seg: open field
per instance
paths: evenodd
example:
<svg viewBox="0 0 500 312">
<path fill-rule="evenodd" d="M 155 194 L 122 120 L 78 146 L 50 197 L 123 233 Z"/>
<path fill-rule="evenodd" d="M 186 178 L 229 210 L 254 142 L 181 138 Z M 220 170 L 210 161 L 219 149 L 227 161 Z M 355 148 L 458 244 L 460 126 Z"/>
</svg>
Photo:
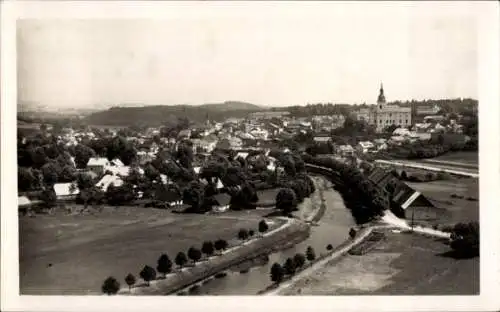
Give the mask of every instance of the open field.
<svg viewBox="0 0 500 312">
<path fill-rule="evenodd" d="M 369 294 L 384 295 L 473 295 L 479 293 L 479 258 L 458 260 L 448 256 L 449 247 L 435 239 L 422 236 L 401 233 L 397 234 L 387 231 L 387 238 L 377 244 L 367 253 L 361 256 L 349 255 L 337 260 L 333 260 L 321 269 L 303 278 L 286 290 L 283 294 L 288 295 L 365 295 Z"/>
<path fill-rule="evenodd" d="M 447 161 L 460 162 L 470 164 L 478 164 L 478 156 L 479 156 L 477 151 L 462 151 L 458 152 L 450 152 L 432 159 L 436 160 Z"/>
<path fill-rule="evenodd" d="M 437 207 L 446 209 L 449 213 L 441 222 L 450 223 L 474 221 L 479 221 L 479 200 L 467 200 L 467 198 L 474 199 L 479 199 L 479 183 L 478 179 L 468 178 L 451 178 L 453 179 L 419 183 L 406 182 L 407 184 L 434 202 Z M 452 198 L 453 194 L 463 198 Z"/>
<path fill-rule="evenodd" d="M 203 241 L 221 238 L 228 240 L 235 238 L 240 228 L 257 229 L 257 224 L 267 212 L 258 210 L 234 212 L 214 216 L 186 214 L 173 214 L 165 210 L 124 207 L 115 208 L 107 207 L 99 215 L 40 215 L 34 218 L 21 217 L 19 221 L 20 235 L 20 294 L 98 294 L 103 280 L 109 276 L 114 276 L 123 284 L 123 278 L 130 272 L 137 276 L 139 272 L 145 264 L 156 267 L 156 262 L 161 253 L 165 252 L 173 259 L 179 250 L 186 252 L 191 245 L 200 248 Z"/>
</svg>

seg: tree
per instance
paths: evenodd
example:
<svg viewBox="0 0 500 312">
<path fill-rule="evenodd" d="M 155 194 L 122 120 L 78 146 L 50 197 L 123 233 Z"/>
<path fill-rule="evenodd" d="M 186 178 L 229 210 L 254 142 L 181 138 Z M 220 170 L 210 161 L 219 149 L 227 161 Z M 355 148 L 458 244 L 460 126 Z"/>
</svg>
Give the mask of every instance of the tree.
<svg viewBox="0 0 500 312">
<path fill-rule="evenodd" d="M 179 252 L 176 257 L 175 259 L 175 263 L 180 267 L 182 268 L 187 262 L 188 260 L 185 253 L 183 252 Z"/>
<path fill-rule="evenodd" d="M 284 269 L 286 274 L 291 275 L 295 274 L 296 269 L 296 265 L 293 259 L 294 258 L 287 258 L 283 267 Z"/>
<path fill-rule="evenodd" d="M 330 244 L 329 243 L 326 247 L 327 250 L 329 251 L 333 250 L 333 246 Z"/>
<path fill-rule="evenodd" d="M 245 240 L 248 238 L 248 233 L 246 229 L 240 229 L 238 232 L 238 237 L 239 239 L 244 241 Z"/>
<path fill-rule="evenodd" d="M 71 182 L 75 180 L 76 171 L 75 170 L 71 165 L 65 165 L 61 170 L 58 179 L 59 182 Z"/>
<path fill-rule="evenodd" d="M 201 251 L 209 257 L 209 256 L 213 255 L 214 251 L 214 244 L 210 241 L 206 241 L 202 244 L 202 248 Z"/>
<path fill-rule="evenodd" d="M 135 284 L 136 280 L 135 276 L 131 273 L 130 273 L 125 277 L 125 281 L 128 286 L 129 286 L 129 290 L 131 289 L 131 285 L 132 286 Z"/>
<path fill-rule="evenodd" d="M 155 279 L 156 277 L 156 273 L 155 269 L 147 265 L 146 264 L 139 274 L 142 279 L 146 282 L 148 286 L 150 285 L 150 281 Z"/>
<path fill-rule="evenodd" d="M 172 268 L 172 262 L 168 256 L 167 254 L 162 254 L 159 258 L 157 262 L 157 270 L 158 272 L 163 274 L 164 278 L 166 275 L 166 274 L 170 273 Z"/>
<path fill-rule="evenodd" d="M 295 264 L 297 268 L 302 268 L 300 267 L 304 266 L 306 259 L 305 255 L 301 253 L 297 253 L 294 257 L 293 259 Z"/>
<path fill-rule="evenodd" d="M 40 196 L 40 200 L 43 202 L 45 207 L 48 208 L 54 207 L 56 205 L 57 197 L 55 192 L 53 188 L 48 188 L 44 190 L 43 190 Z"/>
<path fill-rule="evenodd" d="M 310 246 L 308 246 L 306 252 L 306 257 L 308 261 L 312 261 L 315 260 L 316 257 L 314 249 Z"/>
<path fill-rule="evenodd" d="M 33 189 L 33 188 L 36 183 L 36 179 L 34 175 L 32 170 L 30 168 L 18 167 L 18 187 L 19 191 L 27 191 Z"/>
<path fill-rule="evenodd" d="M 264 233 L 268 230 L 268 226 L 265 220 L 261 220 L 258 225 L 258 229 L 260 233 Z"/>
<path fill-rule="evenodd" d="M 49 162 L 42 166 L 41 170 L 42 170 L 43 177 L 44 183 L 45 183 L 50 186 L 53 185 L 58 182 L 58 174 L 61 170 L 61 168 L 54 162 Z"/>
<path fill-rule="evenodd" d="M 283 267 L 278 263 L 274 263 L 271 268 L 270 273 L 271 281 L 275 282 L 277 284 L 281 283 L 284 277 L 284 272 L 285 274 Z"/>
<path fill-rule="evenodd" d="M 480 250 L 479 239 L 480 231 L 478 222 L 471 222 L 467 223 L 459 223 L 455 225 L 452 231 L 451 235 L 451 239 L 450 246 L 454 251 L 457 256 L 465 258 L 470 257 L 474 257 L 479 256 L 479 248 Z"/>
<path fill-rule="evenodd" d="M 194 247 L 190 247 L 187 254 L 188 258 L 192 260 L 195 263 L 200 260 L 202 255 L 201 251 Z"/>
<path fill-rule="evenodd" d="M 77 168 L 86 168 L 88 162 L 90 158 L 95 156 L 95 154 L 94 150 L 87 146 L 82 144 L 78 144 L 75 148 L 75 163 Z"/>
<path fill-rule="evenodd" d="M 289 188 L 285 188 L 280 190 L 276 196 L 276 207 L 277 209 L 282 211 L 284 215 L 290 215 L 290 213 L 296 209 L 297 205 L 297 200 L 295 192 L 291 189 Z"/>
<path fill-rule="evenodd" d="M 400 175 L 400 177 L 402 180 L 406 180 L 408 177 L 406 171 L 403 170 Z"/>
<path fill-rule="evenodd" d="M 108 277 L 104 282 L 101 288 L 103 293 L 104 293 L 108 295 L 113 295 L 117 293 L 119 291 L 120 287 L 120 283 L 113 277 Z"/>
<path fill-rule="evenodd" d="M 191 205 L 193 211 L 196 212 L 203 212 L 202 207 L 203 209 L 204 195 L 204 189 L 202 185 L 198 182 L 192 182 L 184 189 L 183 194 L 183 202 L 189 205 Z"/>
<path fill-rule="evenodd" d="M 255 233 L 254 230 L 250 229 L 248 232 L 249 237 L 253 237 Z"/>
</svg>

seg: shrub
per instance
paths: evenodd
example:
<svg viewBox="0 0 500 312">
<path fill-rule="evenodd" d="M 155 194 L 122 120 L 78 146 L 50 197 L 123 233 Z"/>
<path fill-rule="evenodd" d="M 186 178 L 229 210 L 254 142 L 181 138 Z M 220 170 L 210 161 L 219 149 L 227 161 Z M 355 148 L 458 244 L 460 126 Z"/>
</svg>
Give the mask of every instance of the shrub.
<svg viewBox="0 0 500 312">
<path fill-rule="evenodd" d="M 329 252 L 330 251 L 333 250 L 333 246 L 330 244 L 328 244 L 326 248 Z"/>
<path fill-rule="evenodd" d="M 145 265 L 143 269 L 141 271 L 139 275 L 147 284 L 148 286 L 150 285 L 150 281 L 155 279 L 156 277 L 156 273 L 155 269 L 147 265 Z"/>
<path fill-rule="evenodd" d="M 135 284 L 136 280 L 135 276 L 133 274 L 129 273 L 125 278 L 125 281 L 128 286 L 129 286 L 129 291 L 132 285 L 133 286 Z"/>
<path fill-rule="evenodd" d="M 240 229 L 238 233 L 238 238 L 243 241 L 247 239 L 248 237 L 248 233 L 246 229 Z"/>
<path fill-rule="evenodd" d="M 316 257 L 314 249 L 310 246 L 308 246 L 306 252 L 306 257 L 308 261 L 312 261 L 315 260 Z"/>
<path fill-rule="evenodd" d="M 268 226 L 265 220 L 261 220 L 258 225 L 258 229 L 260 233 L 263 233 L 267 231 L 268 230 Z"/>
<path fill-rule="evenodd" d="M 274 263 L 271 268 L 270 274 L 271 280 L 277 284 L 278 284 L 282 281 L 284 277 L 284 272 L 285 274 L 283 267 L 278 263 Z"/>
<path fill-rule="evenodd" d="M 297 268 L 302 268 L 300 267 L 304 266 L 306 259 L 305 255 L 301 253 L 297 253 L 294 257 L 293 259 L 295 264 Z"/>
<path fill-rule="evenodd" d="M 293 259 L 294 258 L 287 258 L 283 267 L 285 271 L 286 274 L 291 275 L 295 274 L 296 270 L 296 265 Z"/>
<path fill-rule="evenodd" d="M 351 239 L 354 239 L 355 238 L 357 233 L 355 229 L 353 228 L 351 228 L 349 232 L 349 237 L 350 235 Z"/>
<path fill-rule="evenodd" d="M 253 235 L 255 234 L 254 230 L 251 230 L 251 228 L 248 232 L 249 237 L 255 236 Z"/>
<path fill-rule="evenodd" d="M 108 295 L 113 295 L 117 293 L 119 291 L 120 287 L 120 283 L 113 277 L 108 277 L 104 282 L 101 288 L 102 292 Z"/>
<path fill-rule="evenodd" d="M 406 171 L 403 170 L 400 175 L 400 178 L 404 180 L 406 180 L 408 177 Z"/>
<path fill-rule="evenodd" d="M 479 256 L 479 222 L 471 222 L 469 223 L 459 223 L 455 225 L 452 231 L 451 235 L 451 239 L 450 246 L 455 252 L 459 257 L 474 257 Z"/>
</svg>

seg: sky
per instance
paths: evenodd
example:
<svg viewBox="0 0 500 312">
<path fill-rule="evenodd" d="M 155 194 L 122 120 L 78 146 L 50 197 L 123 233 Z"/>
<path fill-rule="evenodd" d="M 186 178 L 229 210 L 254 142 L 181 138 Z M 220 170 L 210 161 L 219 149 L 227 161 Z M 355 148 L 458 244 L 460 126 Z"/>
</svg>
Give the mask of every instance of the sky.
<svg viewBox="0 0 500 312">
<path fill-rule="evenodd" d="M 169 10 L 169 14 L 121 18 L 116 14 L 104 19 L 67 17 L 18 20 L 17 28 L 18 102 L 28 102 L 55 108 L 95 108 L 125 104 L 157 105 L 198 104 L 238 100 L 265 106 L 283 106 L 322 102 L 343 103 L 375 103 L 379 87 L 383 81 L 387 100 L 435 99 L 463 97 L 477 98 L 477 14 L 472 3 L 462 2 L 419 5 L 415 3 L 399 5 L 396 1 L 367 4 L 323 3 L 279 3 L 268 4 L 222 6 L 219 2 L 198 11 L 195 5 Z"/>
</svg>

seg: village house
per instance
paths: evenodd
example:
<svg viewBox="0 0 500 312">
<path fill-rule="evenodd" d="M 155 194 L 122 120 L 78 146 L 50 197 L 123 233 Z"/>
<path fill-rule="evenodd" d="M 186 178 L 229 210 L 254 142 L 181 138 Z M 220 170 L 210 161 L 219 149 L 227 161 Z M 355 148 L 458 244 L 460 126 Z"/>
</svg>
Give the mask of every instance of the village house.
<svg viewBox="0 0 500 312">
<path fill-rule="evenodd" d="M 218 212 L 218 213 L 227 211 L 230 208 L 231 196 L 226 193 L 219 193 L 221 194 L 217 194 L 214 196 L 215 204 L 212 209 L 214 212 Z"/>
<path fill-rule="evenodd" d="M 368 141 L 360 141 L 356 146 L 356 150 L 360 153 L 366 153 L 371 152 L 376 150 L 375 146 L 372 142 Z"/>
<path fill-rule="evenodd" d="M 106 167 L 109 167 L 111 164 L 109 160 L 107 158 L 103 157 L 91 157 L 87 163 L 87 169 L 91 170 L 92 171 L 98 175 L 102 175 L 104 172 Z"/>
<path fill-rule="evenodd" d="M 77 195 L 80 193 L 78 188 L 76 184 L 72 183 L 55 183 L 53 187 L 55 193 L 58 201 L 68 201 L 75 200 Z"/>
<path fill-rule="evenodd" d="M 353 147 L 350 145 L 338 145 L 335 152 L 343 157 L 348 157 L 353 156 L 355 151 Z"/>
</svg>

